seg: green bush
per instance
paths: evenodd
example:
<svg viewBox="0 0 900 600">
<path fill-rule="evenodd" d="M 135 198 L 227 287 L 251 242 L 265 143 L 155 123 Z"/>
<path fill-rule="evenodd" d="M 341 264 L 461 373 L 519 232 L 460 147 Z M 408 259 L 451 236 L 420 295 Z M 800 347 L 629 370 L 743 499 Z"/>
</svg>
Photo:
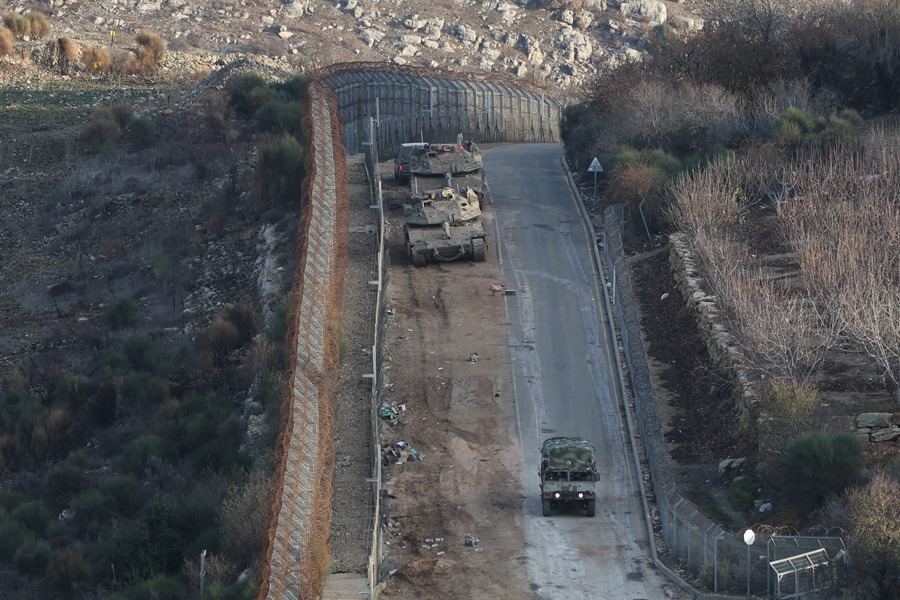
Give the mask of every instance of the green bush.
<svg viewBox="0 0 900 600">
<path fill-rule="evenodd" d="M 76 409 L 82 406 L 88 398 L 91 392 L 89 382 L 87 378 L 78 374 L 72 374 L 62 377 L 56 384 L 53 396 L 54 401 L 61 404 L 66 407 Z"/>
<path fill-rule="evenodd" d="M 55 590 L 66 597 L 72 597 L 73 588 L 79 583 L 90 582 L 92 575 L 90 566 L 84 561 L 81 545 L 77 545 L 61 552 L 52 558 L 47 569 L 47 575 Z"/>
<path fill-rule="evenodd" d="M 42 479 L 43 489 L 47 498 L 61 505 L 67 503 L 72 497 L 83 489 L 85 484 L 84 470 L 68 462 L 64 462 L 55 465 L 46 471 Z"/>
<path fill-rule="evenodd" d="M 153 120 L 148 117 L 140 117 L 130 121 L 124 132 L 124 140 L 137 149 L 146 149 L 153 145 L 157 139 L 157 132 Z"/>
<path fill-rule="evenodd" d="M 733 507 L 741 511 L 748 512 L 753 510 L 756 497 L 756 482 L 749 479 L 742 479 L 733 482 L 729 487 L 728 492 L 728 498 Z"/>
<path fill-rule="evenodd" d="M 116 499 L 98 489 L 94 488 L 86 491 L 73 499 L 71 503 L 71 508 L 75 512 L 78 524 L 87 526 L 93 524 L 101 523 L 111 517 L 116 507 Z"/>
<path fill-rule="evenodd" d="M 136 478 L 131 475 L 123 474 L 111 476 L 101 482 L 98 490 L 105 495 L 113 499 L 116 510 L 121 514 L 129 516 L 134 514 L 143 506 L 145 499 L 145 494 Z"/>
<path fill-rule="evenodd" d="M 141 335 L 135 335 L 125 339 L 122 346 L 122 352 L 127 359 L 131 368 L 137 371 L 152 373 L 157 371 L 161 361 L 158 350 L 151 340 L 145 336 Z"/>
<path fill-rule="evenodd" d="M 270 87 L 279 93 L 279 95 L 285 98 L 289 101 L 299 101 L 304 95 L 308 82 L 306 75 L 300 75 L 289 79 L 281 83 L 273 83 Z"/>
<path fill-rule="evenodd" d="M 288 133 L 300 140 L 302 133 L 301 123 L 302 119 L 302 108 L 298 102 L 285 102 L 274 100 L 261 107 L 257 112 L 255 116 L 260 128 L 264 131 L 275 134 Z"/>
<path fill-rule="evenodd" d="M 833 144 L 839 142 L 854 142 L 858 137 L 856 130 L 862 123 L 861 117 L 853 110 L 845 110 L 838 114 L 826 117 L 807 111 L 792 107 L 787 110 L 776 120 L 775 127 L 776 138 L 780 143 L 791 146 L 800 146 L 815 147 Z"/>
<path fill-rule="evenodd" d="M 251 72 L 239 75 L 229 83 L 230 103 L 237 114 L 243 117 L 249 117 L 255 115 L 258 110 L 274 98 L 275 92 L 267 86 L 266 80 L 257 73 Z"/>
<path fill-rule="evenodd" d="M 123 393 L 126 398 L 137 402 L 143 405 L 156 405 L 160 403 L 168 397 L 168 382 L 149 373 L 141 372 L 127 374 L 123 380 Z"/>
<path fill-rule="evenodd" d="M 0 523 L 0 560 L 9 561 L 11 560 L 20 546 L 28 539 L 33 538 L 34 534 L 28 528 L 25 524 L 17 520 L 8 519 Z"/>
<path fill-rule="evenodd" d="M 25 540 L 17 549 L 13 557 L 13 564 L 21 571 L 27 573 L 41 573 L 49 561 L 51 554 L 50 546 L 44 541 L 31 538 Z"/>
<path fill-rule="evenodd" d="M 135 585 L 127 591 L 126 596 L 129 600 L 180 600 L 183 596 L 183 587 L 176 578 L 164 575 L 156 575 L 150 579 Z"/>
<path fill-rule="evenodd" d="M 28 390 L 15 389 L 8 392 L 5 401 L 0 407 L 0 434 L 13 432 L 19 424 L 23 424 L 30 421 L 39 414 L 42 408 L 40 401 Z"/>
<path fill-rule="evenodd" d="M 258 163 L 257 180 L 261 198 L 267 205 L 282 208 L 299 207 L 301 185 L 305 175 L 305 151 L 299 142 L 293 137 L 283 133 L 280 137 L 263 142 L 260 146 Z"/>
<path fill-rule="evenodd" d="M 109 352 L 102 357 L 101 377 L 108 378 L 120 377 L 130 372 L 131 368 L 130 362 L 126 356 L 119 352 Z"/>
<path fill-rule="evenodd" d="M 103 308 L 103 318 L 111 328 L 117 330 L 132 326 L 137 322 L 138 306 L 135 300 L 129 297 L 123 297 L 115 300 Z"/>
<path fill-rule="evenodd" d="M 140 437 L 128 444 L 123 451 L 120 461 L 120 466 L 122 471 L 133 475 L 139 477 L 143 475 L 144 468 L 151 457 L 155 457 L 166 458 L 169 454 L 169 442 L 159 436 L 147 434 Z"/>
<path fill-rule="evenodd" d="M 32 532 L 39 535 L 43 535 L 46 531 L 50 518 L 48 511 L 41 502 L 30 502 L 17 506 L 10 514 L 8 519 L 20 522 L 24 525 Z"/>
<path fill-rule="evenodd" d="M 857 435 L 847 432 L 824 431 L 810 434 L 798 440 L 789 446 L 787 450 L 784 476 L 786 491 L 791 502 L 802 510 L 811 510 L 819 506 L 831 495 L 838 495 L 859 478 L 863 467 L 863 448 L 862 443 Z"/>
<path fill-rule="evenodd" d="M 15 490 L 4 490 L 0 492 L 0 519 L 4 518 L 16 508 L 24 502 L 24 496 L 19 492 Z"/>
<path fill-rule="evenodd" d="M 164 251 L 159 251 L 150 257 L 149 260 L 150 271 L 153 278 L 157 283 L 162 283 L 167 280 L 172 269 L 172 259 L 168 252 Z"/>
</svg>

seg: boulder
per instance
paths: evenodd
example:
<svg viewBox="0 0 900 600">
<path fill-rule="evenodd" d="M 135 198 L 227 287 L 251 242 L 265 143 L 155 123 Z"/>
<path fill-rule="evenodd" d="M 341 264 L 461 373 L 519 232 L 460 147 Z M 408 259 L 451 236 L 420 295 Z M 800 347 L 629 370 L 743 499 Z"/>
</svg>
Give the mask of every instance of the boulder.
<svg viewBox="0 0 900 600">
<path fill-rule="evenodd" d="M 404 20 L 403 23 L 404 27 L 411 30 L 416 31 L 425 27 L 428 22 L 428 20 L 416 14 L 414 14 Z"/>
<path fill-rule="evenodd" d="M 594 17 L 591 13 L 586 11 L 582 11 L 575 16 L 573 24 L 577 29 L 588 29 L 593 22 Z"/>
<path fill-rule="evenodd" d="M 649 21 L 651 25 L 656 25 L 666 23 L 667 19 L 667 10 L 665 4 L 656 0 L 638 0 L 634 2 L 622 2 L 620 6 L 620 12 L 625 16 L 631 18 L 646 17 Z"/>
<path fill-rule="evenodd" d="M 891 426 L 892 413 L 862 413 L 856 417 L 856 428 L 885 428 Z"/>
<path fill-rule="evenodd" d="M 556 20 L 566 24 L 571 25 L 574 23 L 574 14 L 572 10 L 568 9 L 564 9 L 556 15 Z"/>
</svg>

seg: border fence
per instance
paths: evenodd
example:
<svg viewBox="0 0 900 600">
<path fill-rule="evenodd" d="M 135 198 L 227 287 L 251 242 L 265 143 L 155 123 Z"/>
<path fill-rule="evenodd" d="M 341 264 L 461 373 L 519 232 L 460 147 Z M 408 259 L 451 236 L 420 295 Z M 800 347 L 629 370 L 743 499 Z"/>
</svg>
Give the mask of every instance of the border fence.
<svg viewBox="0 0 900 600">
<path fill-rule="evenodd" d="M 640 328 L 640 322 L 626 262 L 620 227 L 621 220 L 614 205 L 605 210 L 603 222 L 603 250 L 612 287 L 612 299 L 618 321 L 640 434 L 660 523 L 660 532 L 668 550 L 690 574 L 699 580 L 703 587 L 717 593 L 730 593 L 785 598 L 798 598 L 810 593 L 833 591 L 837 582 L 834 570 L 845 563 L 847 557 L 841 538 L 828 536 L 781 536 L 757 527 L 753 536 L 744 537 L 745 532 L 730 532 L 711 520 L 677 490 L 663 436 L 663 430 Z M 816 555 L 794 564 L 788 559 L 809 553 Z"/>
<path fill-rule="evenodd" d="M 565 104 L 545 88 L 526 89 L 522 84 L 495 75 L 467 76 L 430 69 L 392 66 L 384 63 L 354 63 L 333 66 L 321 73 L 323 83 L 334 89 L 344 133 L 344 145 L 349 153 L 361 152 L 363 144 L 368 142 L 370 122 L 375 124 L 377 152 L 393 152 L 401 143 L 413 141 L 453 141 L 459 132 L 478 143 L 501 142 L 560 142 L 559 124 Z"/>
<path fill-rule="evenodd" d="M 566 104 L 540 88 L 527 89 L 493 76 L 459 75 L 390 65 L 360 63 L 330 67 L 310 77 L 303 130 L 310 143 L 301 198 L 302 219 L 298 244 L 298 266 L 291 295 L 289 380 L 282 405 L 282 428 L 276 446 L 274 493 L 259 599 L 313 599 L 321 596 L 330 559 L 329 540 L 334 467 L 334 411 L 330 400 L 340 367 L 339 331 L 347 253 L 348 186 L 345 149 L 353 153 L 366 151 L 373 210 L 378 211 L 374 288 L 376 308 L 373 324 L 370 423 L 373 446 L 371 470 L 373 516 L 367 569 L 368 597 L 374 599 L 388 574 L 383 571 L 382 459 L 380 445 L 383 368 L 382 338 L 387 317 L 385 296 L 389 269 L 377 157 L 416 137 L 455 139 L 459 132 L 478 142 L 559 142 L 559 121 Z M 609 208 L 604 219 L 604 249 L 641 439 L 650 474 L 661 534 L 668 549 L 694 577 L 716 593 L 730 592 L 790 598 L 834 585 L 834 563 L 847 558 L 839 538 L 779 536 L 760 531 L 752 547 L 739 534 L 724 530 L 677 492 L 672 475 L 627 269 L 616 268 L 625 264 L 619 221 Z"/>
<path fill-rule="evenodd" d="M 289 316 L 289 376 L 282 405 L 281 429 L 276 445 L 270 528 L 266 545 L 266 562 L 262 570 L 259 598 L 304 599 L 319 597 L 331 558 L 328 540 L 331 520 L 334 455 L 334 413 L 330 395 L 336 382 L 340 364 L 339 329 L 343 291 L 343 275 L 347 259 L 347 235 L 348 195 L 346 163 L 330 91 L 317 82 L 310 82 L 303 128 L 311 143 L 306 163 L 307 174 L 301 192 L 302 219 L 298 241 L 298 265 L 291 294 Z"/>
</svg>

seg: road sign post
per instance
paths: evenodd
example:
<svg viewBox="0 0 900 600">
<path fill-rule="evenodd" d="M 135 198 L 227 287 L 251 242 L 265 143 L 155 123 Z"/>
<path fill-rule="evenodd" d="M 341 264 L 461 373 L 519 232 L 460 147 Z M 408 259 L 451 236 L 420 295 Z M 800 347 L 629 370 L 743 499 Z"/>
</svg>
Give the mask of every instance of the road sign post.
<svg viewBox="0 0 900 600">
<path fill-rule="evenodd" d="M 603 172 L 603 169 L 597 157 L 594 157 L 587 171 L 593 173 L 594 178 L 593 198 L 595 202 L 597 199 L 597 174 Z"/>
</svg>

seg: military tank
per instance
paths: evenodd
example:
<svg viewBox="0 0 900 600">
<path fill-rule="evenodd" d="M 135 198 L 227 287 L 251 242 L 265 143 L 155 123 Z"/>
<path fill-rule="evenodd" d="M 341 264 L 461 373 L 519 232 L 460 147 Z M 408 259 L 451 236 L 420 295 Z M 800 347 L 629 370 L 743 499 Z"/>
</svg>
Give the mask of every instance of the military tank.
<svg viewBox="0 0 900 600">
<path fill-rule="evenodd" d="M 455 186 L 460 189 L 468 188 L 477 194 L 481 201 L 489 200 L 488 188 L 483 168 L 482 155 L 476 143 L 464 139 L 460 133 L 455 144 L 424 144 L 412 150 L 409 159 L 410 193 L 413 198 L 420 197 L 423 190 L 427 191 L 434 187 L 433 181 L 439 177 L 451 176 Z"/>
<path fill-rule="evenodd" d="M 425 144 L 418 148 L 413 149 L 409 158 L 409 167 L 411 175 L 441 177 L 448 173 L 453 176 L 476 173 L 484 169 L 480 150 L 474 142 L 464 140 L 460 133 L 455 144 Z"/>
<path fill-rule="evenodd" d="M 413 266 L 424 266 L 429 262 L 448 262 L 466 258 L 478 262 L 486 260 L 486 235 L 481 219 L 481 209 L 478 194 L 470 188 L 461 189 L 455 186 L 453 178 L 446 173 L 443 186 L 420 192 L 413 202 L 405 207 L 405 228 L 407 251 Z"/>
</svg>

